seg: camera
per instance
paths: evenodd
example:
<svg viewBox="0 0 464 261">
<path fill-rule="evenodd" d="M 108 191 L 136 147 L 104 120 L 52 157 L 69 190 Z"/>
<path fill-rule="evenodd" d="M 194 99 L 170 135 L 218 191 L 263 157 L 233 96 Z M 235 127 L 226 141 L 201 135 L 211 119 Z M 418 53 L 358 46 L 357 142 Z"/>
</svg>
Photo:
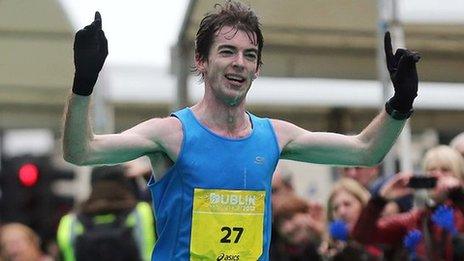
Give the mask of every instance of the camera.
<svg viewBox="0 0 464 261">
<path fill-rule="evenodd" d="M 412 177 L 409 179 L 408 187 L 416 189 L 428 189 L 436 187 L 437 179 L 436 177 L 430 177 L 421 175 L 417 175 Z"/>
</svg>

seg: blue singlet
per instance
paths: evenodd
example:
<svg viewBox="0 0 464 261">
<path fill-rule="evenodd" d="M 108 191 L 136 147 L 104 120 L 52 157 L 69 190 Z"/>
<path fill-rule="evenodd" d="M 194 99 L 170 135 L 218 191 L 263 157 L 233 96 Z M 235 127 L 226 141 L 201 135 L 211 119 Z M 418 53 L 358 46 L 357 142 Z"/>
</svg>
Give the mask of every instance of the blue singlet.
<svg viewBox="0 0 464 261">
<path fill-rule="evenodd" d="M 172 114 L 181 121 L 183 129 L 183 139 L 178 159 L 161 180 L 155 182 L 152 177 L 148 185 L 151 192 L 156 220 L 156 230 L 159 235 L 153 251 L 152 260 L 198 260 L 193 253 L 191 243 L 192 239 L 218 242 L 222 246 L 228 244 L 233 245 L 242 239 L 238 233 L 242 233 L 235 225 L 223 224 L 222 230 L 218 231 L 218 238 L 210 238 L 209 234 L 203 231 L 213 230 L 213 224 L 196 229 L 197 233 L 192 232 L 192 218 L 197 218 L 195 213 L 204 214 L 205 212 L 194 210 L 194 195 L 202 191 L 208 192 L 207 196 L 198 197 L 198 202 L 234 204 L 244 206 L 255 202 L 255 198 L 250 193 L 261 193 L 263 205 L 262 212 L 262 228 L 254 226 L 253 230 L 260 229 L 259 237 L 262 243 L 258 260 L 268 260 L 271 234 L 271 181 L 280 153 L 276 136 L 270 120 L 248 114 L 252 124 L 252 132 L 247 137 L 236 139 L 222 137 L 212 132 L 197 120 L 190 108 L 186 108 Z M 233 256 L 246 255 L 246 249 L 239 253 L 214 252 L 215 260 L 233 260 Z M 234 212 L 235 207 L 227 206 L 226 211 L 219 213 Z M 207 212 L 205 220 L 211 220 L 211 212 Z M 236 190 L 245 193 L 238 196 L 233 194 Z M 248 231 L 242 232 L 244 241 Z M 254 214 L 242 214 L 244 218 Z M 226 194 L 220 195 L 223 190 Z M 199 248 L 203 247 L 200 241 Z M 204 205 L 198 208 L 204 209 Z"/>
</svg>

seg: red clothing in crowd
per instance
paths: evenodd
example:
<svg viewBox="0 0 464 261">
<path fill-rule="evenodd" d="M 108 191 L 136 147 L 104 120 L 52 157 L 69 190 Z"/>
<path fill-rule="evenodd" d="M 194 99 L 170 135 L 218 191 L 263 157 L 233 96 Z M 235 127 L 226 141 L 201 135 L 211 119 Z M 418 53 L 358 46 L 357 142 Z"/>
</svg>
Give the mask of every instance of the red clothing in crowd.
<svg viewBox="0 0 464 261">
<path fill-rule="evenodd" d="M 368 203 L 362 212 L 359 219 L 352 232 L 352 237 L 361 243 L 366 244 L 385 244 L 391 246 L 401 247 L 404 239 L 408 232 L 414 229 L 422 231 L 423 237 L 416 250 L 418 255 L 422 257 L 427 257 L 431 260 L 453 260 L 453 251 L 452 236 L 432 222 L 430 217 L 433 212 L 429 209 L 412 210 L 408 212 L 386 217 L 380 217 L 383 209 L 387 201 L 379 197 L 374 197 Z M 460 232 L 464 232 L 464 208 L 453 203 L 453 200 L 446 203 L 453 209 L 454 213 L 455 227 Z"/>
</svg>

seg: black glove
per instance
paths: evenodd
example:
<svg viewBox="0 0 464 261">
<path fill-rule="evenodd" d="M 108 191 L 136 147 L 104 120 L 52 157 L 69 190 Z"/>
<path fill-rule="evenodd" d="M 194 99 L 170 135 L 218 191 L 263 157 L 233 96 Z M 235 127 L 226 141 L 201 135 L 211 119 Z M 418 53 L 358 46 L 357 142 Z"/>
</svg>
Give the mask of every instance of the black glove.
<svg viewBox="0 0 464 261">
<path fill-rule="evenodd" d="M 95 12 L 95 17 L 93 22 L 77 32 L 75 36 L 74 47 L 74 57 L 75 73 L 72 92 L 79 95 L 87 96 L 91 94 L 98 77 L 98 75 L 102 68 L 105 60 L 108 54 L 108 46 L 106 37 L 102 29 L 102 20 L 99 12 Z"/>
<path fill-rule="evenodd" d="M 417 95 L 418 87 L 418 77 L 416 68 L 416 64 L 420 58 L 420 54 L 404 49 L 397 49 L 393 56 L 390 33 L 387 31 L 385 34 L 384 41 L 386 60 L 387 66 L 394 89 L 394 95 L 387 103 L 386 109 L 388 113 L 388 107 L 401 113 L 407 114 L 412 111 L 412 105 L 414 100 Z"/>
</svg>

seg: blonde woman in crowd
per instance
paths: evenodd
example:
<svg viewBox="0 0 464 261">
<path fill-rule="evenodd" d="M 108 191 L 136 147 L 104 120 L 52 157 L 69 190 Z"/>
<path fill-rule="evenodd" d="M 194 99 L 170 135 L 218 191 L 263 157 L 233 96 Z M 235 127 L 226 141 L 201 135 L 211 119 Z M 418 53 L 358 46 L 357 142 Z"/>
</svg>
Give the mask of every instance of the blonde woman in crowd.
<svg viewBox="0 0 464 261">
<path fill-rule="evenodd" d="M 358 244 L 349 237 L 350 232 L 356 223 L 360 215 L 362 210 L 366 205 L 370 197 L 370 193 L 358 182 L 350 178 L 342 178 L 334 184 L 327 203 L 327 213 L 329 224 L 329 229 L 326 241 L 321 246 L 320 252 L 327 258 L 341 258 L 345 260 L 349 260 L 349 258 L 356 258 L 356 260 L 374 260 L 382 254 L 381 249 L 374 246 Z"/>
<path fill-rule="evenodd" d="M 327 203 L 328 219 L 330 221 L 334 221 L 335 219 L 339 219 L 344 221 L 350 229 L 354 226 L 361 211 L 363 206 L 366 205 L 370 197 L 370 195 L 366 188 L 365 188 L 358 182 L 350 178 L 342 178 L 334 184 L 333 188 L 331 192 Z"/>
</svg>

